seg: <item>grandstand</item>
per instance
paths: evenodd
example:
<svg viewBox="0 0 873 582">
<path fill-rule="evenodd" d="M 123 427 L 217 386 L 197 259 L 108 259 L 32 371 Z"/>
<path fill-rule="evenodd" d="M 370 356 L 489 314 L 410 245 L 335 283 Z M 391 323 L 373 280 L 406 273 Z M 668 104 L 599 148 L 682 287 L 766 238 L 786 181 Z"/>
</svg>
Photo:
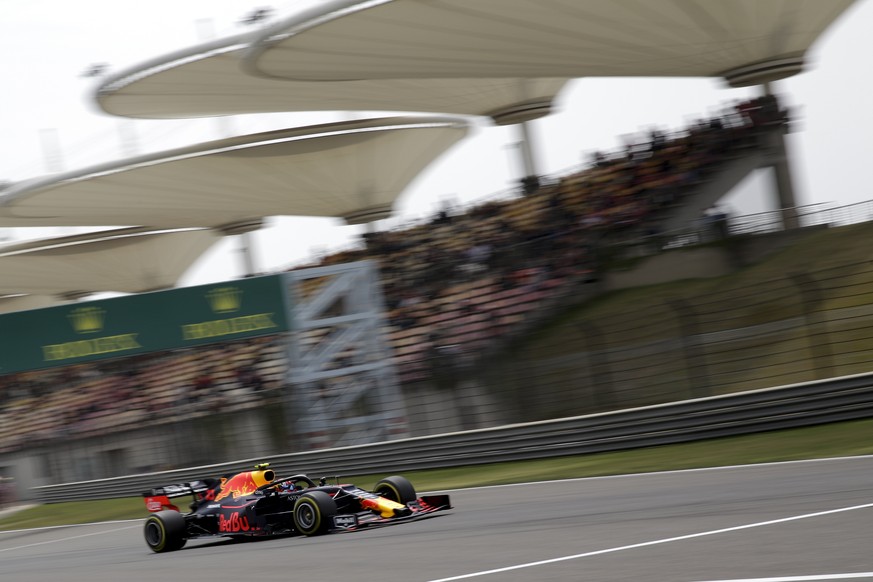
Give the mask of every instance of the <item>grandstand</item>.
<svg viewBox="0 0 873 582">
<path fill-rule="evenodd" d="M 696 217 L 756 167 L 771 166 L 784 178 L 787 162 L 782 139 L 789 121 L 770 92 L 740 105 L 725 117 L 707 119 L 669 135 L 656 133 L 618 153 L 597 155 L 587 168 L 547 180 L 528 165 L 523 188 L 505 200 L 497 200 L 456 213 L 442 213 L 427 224 L 394 231 L 368 233 L 360 247 L 282 276 L 305 283 L 313 269 L 334 269 L 366 260 L 378 263 L 384 292 L 386 320 L 375 314 L 364 334 L 354 323 L 363 312 L 374 314 L 382 299 L 374 294 L 363 308 L 349 285 L 331 296 L 332 282 L 300 291 L 330 324 L 297 327 L 291 340 L 283 334 L 0 376 L 0 467 L 24 463 L 31 482 L 64 482 L 311 448 L 520 422 L 747 388 L 749 380 L 730 368 L 730 355 L 717 359 L 700 334 L 742 335 L 743 361 L 762 346 L 742 330 L 763 328 L 784 331 L 783 321 L 803 320 L 785 336 L 792 348 L 827 324 L 805 298 L 795 311 L 775 311 L 773 320 L 758 321 L 759 314 L 736 316 L 737 328 L 704 319 L 700 305 L 685 297 L 671 300 L 677 327 L 665 328 L 666 316 L 646 322 L 657 310 L 645 310 L 614 333 L 607 323 L 591 318 L 579 322 L 562 350 L 550 346 L 556 357 L 519 351 L 519 341 L 558 315 L 606 290 L 610 272 L 632 250 L 634 259 L 684 244 Z M 3 218 L 18 226 L 48 220 L 36 210 L 78 189 L 118 187 L 101 172 L 66 182 L 13 185 L 10 201 L 27 211 Z M 489 115 L 496 122 L 528 122 L 548 112 L 560 82 L 550 82 L 542 95 L 519 102 L 517 95 Z M 204 226 L 235 234 L 235 226 L 257 227 L 276 201 L 253 210 L 234 207 L 230 188 L 220 215 L 210 215 Z M 734 83 L 767 83 L 802 69 L 802 51 L 775 69 L 718 71 Z M 315 215 L 343 216 L 353 222 L 386 215 L 390 200 L 368 205 L 367 192 L 358 191 L 352 207 L 312 210 Z M 164 65 L 153 75 L 109 79 L 98 96 L 104 107 L 115 107 L 129 87 L 180 72 Z M 801 226 L 789 183 L 778 183 L 781 227 Z M 156 207 L 142 209 L 149 224 L 193 219 Z M 364 426 L 390 400 L 398 402 L 381 427 Z M 698 240 L 729 246 L 729 231 L 707 230 Z M 162 115 L 175 103 L 157 100 L 158 105 L 125 114 Z M 93 207 L 70 209 L 72 225 L 93 219 Z M 839 370 L 831 355 L 818 354 L 819 370 Z M 108 209 L 104 219 L 114 224 L 126 209 L 121 205 Z M 812 371 L 792 369 L 778 378 L 790 381 Z M 309 353 L 318 367 L 296 360 L 298 352 Z M 391 355 L 384 358 L 378 340 L 388 338 Z M 179 168 L 161 176 L 168 188 Z M 565 62 L 553 72 L 556 80 L 569 70 Z M 304 425 L 325 422 L 321 435 Z M 258 59 L 269 53 L 270 47 L 257 45 Z M 222 107 L 220 101 L 208 100 L 203 107 Z M 177 92 L 180 109 L 191 105 Z M 205 173 L 189 165 L 194 178 Z M 97 198 L 95 207 L 105 206 L 107 198 Z M 800 43 L 813 42 L 819 29 Z M 191 59 L 179 67 L 203 64 Z M 615 365 L 618 357 L 634 366 Z M 358 378 L 357 371 L 377 374 Z"/>
<path fill-rule="evenodd" d="M 767 134 L 784 121 L 780 115 L 754 120 L 736 115 L 704 123 L 616 154 L 598 156 L 589 168 L 563 176 L 506 200 L 489 202 L 457 214 L 437 216 L 429 223 L 403 230 L 369 233 L 362 249 L 325 257 L 320 266 L 341 265 L 365 259 L 377 260 L 386 297 L 386 318 L 382 330 L 391 344 L 392 359 L 405 393 L 409 428 L 415 435 L 519 420 L 507 410 L 502 396 L 470 372 L 485 358 L 499 354 L 502 348 L 548 316 L 596 293 L 608 266 L 602 263 L 604 250 L 651 238 L 675 209 L 683 209 L 734 159 L 758 155 Z M 300 440 L 281 412 L 288 361 L 279 335 L 251 340 L 4 376 L 2 451 L 10 453 L 35 447 L 54 448 L 58 442 L 74 439 L 102 443 L 112 435 L 129 434 L 132 426 L 184 425 L 201 422 L 205 430 L 186 429 L 170 439 L 185 438 L 188 465 L 304 446 L 332 446 L 344 442 L 337 434 L 330 441 Z M 102 466 L 54 461 L 56 471 L 72 479 L 110 473 L 122 465 L 128 470 L 156 468 L 152 465 L 132 466 L 111 452 Z M 226 421 L 218 439 L 209 433 L 223 424 L 210 421 L 229 409 L 270 430 L 250 434 L 251 446 L 245 446 Z M 349 389 L 348 377 L 340 368 L 333 379 L 319 384 L 321 398 Z M 315 329 L 300 336 L 301 351 L 321 347 L 328 332 Z M 440 395 L 461 391 L 464 401 L 447 406 Z M 318 289 L 307 284 L 299 300 L 317 296 Z M 243 378 L 243 369 L 257 377 L 257 388 Z M 298 272 L 307 274 L 315 264 Z"/>
</svg>

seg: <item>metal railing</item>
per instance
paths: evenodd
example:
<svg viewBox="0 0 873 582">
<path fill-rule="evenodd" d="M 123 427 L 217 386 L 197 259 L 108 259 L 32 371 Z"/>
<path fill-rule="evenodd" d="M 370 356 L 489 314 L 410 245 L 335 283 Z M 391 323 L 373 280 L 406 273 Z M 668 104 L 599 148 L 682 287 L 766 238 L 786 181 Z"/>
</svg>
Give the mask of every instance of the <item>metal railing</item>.
<svg viewBox="0 0 873 582">
<path fill-rule="evenodd" d="M 278 474 L 301 472 L 317 475 L 357 475 L 408 471 L 595 453 L 685 442 L 873 417 L 873 374 L 861 375 L 722 396 L 688 400 L 674 403 L 554 420 L 348 447 L 284 455 L 169 471 L 40 487 L 34 490 L 42 502 L 54 502 L 134 496 L 153 486 L 186 481 L 240 470 L 268 459 Z"/>
</svg>

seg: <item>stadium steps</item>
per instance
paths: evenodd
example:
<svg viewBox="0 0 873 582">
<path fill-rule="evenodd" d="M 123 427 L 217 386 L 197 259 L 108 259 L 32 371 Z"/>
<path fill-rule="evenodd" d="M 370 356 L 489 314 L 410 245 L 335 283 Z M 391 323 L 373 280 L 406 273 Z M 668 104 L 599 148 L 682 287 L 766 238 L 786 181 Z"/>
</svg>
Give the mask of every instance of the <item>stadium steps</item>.
<svg viewBox="0 0 873 582">
<path fill-rule="evenodd" d="M 752 149 L 740 151 L 718 168 L 697 186 L 684 194 L 682 203 L 673 209 L 660 225 L 662 232 L 669 233 L 696 227 L 704 211 L 715 204 L 737 186 L 750 174 L 758 169 L 768 167 L 772 162 L 772 152 L 763 145 L 756 145 Z"/>
</svg>

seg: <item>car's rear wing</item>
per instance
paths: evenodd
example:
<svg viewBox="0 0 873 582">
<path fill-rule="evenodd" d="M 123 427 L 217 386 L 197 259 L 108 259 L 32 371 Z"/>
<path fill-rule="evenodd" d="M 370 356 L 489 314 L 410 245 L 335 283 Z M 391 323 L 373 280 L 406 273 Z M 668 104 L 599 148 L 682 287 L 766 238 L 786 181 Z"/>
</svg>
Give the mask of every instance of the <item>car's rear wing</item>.
<svg viewBox="0 0 873 582">
<path fill-rule="evenodd" d="M 194 502 L 204 499 L 208 497 L 208 492 L 212 491 L 217 482 L 213 479 L 207 479 L 203 480 L 198 480 L 187 483 L 163 485 L 143 492 L 142 494 L 145 499 L 146 506 L 149 512 L 157 512 L 167 509 L 179 511 L 178 507 L 170 502 L 170 498 L 175 498 L 190 495 Z"/>
</svg>

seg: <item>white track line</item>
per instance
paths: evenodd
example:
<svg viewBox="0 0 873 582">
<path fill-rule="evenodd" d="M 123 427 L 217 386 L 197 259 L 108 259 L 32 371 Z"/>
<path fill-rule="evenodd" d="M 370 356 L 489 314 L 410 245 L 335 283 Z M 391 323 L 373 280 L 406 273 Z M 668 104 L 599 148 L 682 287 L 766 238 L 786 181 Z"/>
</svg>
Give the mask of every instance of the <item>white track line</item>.
<svg viewBox="0 0 873 582">
<path fill-rule="evenodd" d="M 446 492 L 517 487 L 522 486 L 581 481 L 619 479 L 665 475 L 728 470 L 765 468 L 775 466 L 811 463 L 822 463 L 834 461 L 842 461 L 869 460 L 873 459 L 873 455 L 858 455 L 843 457 L 826 457 L 810 459 L 803 459 L 732 465 L 727 465 L 645 472 L 558 479 L 503 484 L 466 487 L 451 489 L 435 489 L 430 492 Z"/>
<path fill-rule="evenodd" d="M 655 540 L 578 554 L 521 564 L 445 578 L 432 580 L 428 582 L 447 582 L 483 576 L 577 559 L 651 546 L 692 539 L 702 537 L 788 522 L 861 509 L 872 508 L 873 503 L 865 504 L 806 514 L 720 529 Z"/>
<path fill-rule="evenodd" d="M 90 526 L 107 525 L 121 523 L 130 523 L 137 522 L 142 523 L 147 515 L 141 518 L 121 520 L 113 520 L 94 522 L 48 526 L 11 530 L 6 530 L 0 531 L 0 535 L 26 533 L 60 529 L 82 527 Z"/>
<path fill-rule="evenodd" d="M 801 576 L 788 576 L 778 577 L 758 578 L 704 581 L 706 582 L 815 582 L 829 580 L 860 579 L 868 578 L 873 579 L 873 572 L 862 572 L 858 573 L 828 574 Z"/>
<path fill-rule="evenodd" d="M 112 533 L 137 527 L 140 527 L 137 525 L 130 525 L 130 526 L 95 532 L 66 537 L 59 539 L 33 543 L 14 547 L 0 549 L 0 552 L 12 551 L 37 546 L 64 542 L 75 539 L 88 537 L 110 533 Z"/>
</svg>

